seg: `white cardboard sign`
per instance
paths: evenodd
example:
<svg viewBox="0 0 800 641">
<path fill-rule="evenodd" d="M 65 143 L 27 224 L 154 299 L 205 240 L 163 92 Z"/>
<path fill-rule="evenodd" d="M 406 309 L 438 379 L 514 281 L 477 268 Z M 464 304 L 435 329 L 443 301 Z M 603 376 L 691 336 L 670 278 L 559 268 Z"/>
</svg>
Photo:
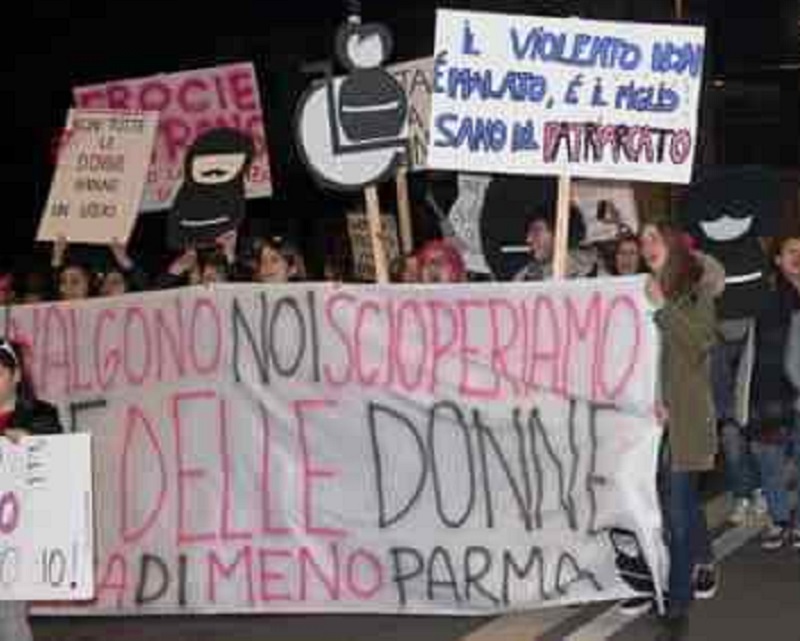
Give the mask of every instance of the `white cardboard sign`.
<svg viewBox="0 0 800 641">
<path fill-rule="evenodd" d="M 431 135 L 428 156 L 429 168 L 475 172 L 549 175 L 675 183 L 690 182 L 697 137 L 697 125 L 705 41 L 704 29 L 698 27 L 547 18 L 439 9 L 437 16 L 433 84 Z"/>
<path fill-rule="evenodd" d="M 60 148 L 57 164 L 49 196 L 37 236 L 38 241 L 53 241 L 62 236 L 72 243 L 109 244 L 116 240 L 124 244 L 133 230 L 145 183 L 159 116 L 152 112 L 146 113 L 73 109 L 69 112 L 64 143 Z"/>
<path fill-rule="evenodd" d="M 94 597 L 94 550 L 91 451 L 91 438 L 88 434 L 25 438 L 18 446 L 0 437 L 0 601 L 16 600 L 33 601 L 85 601 Z"/>
</svg>

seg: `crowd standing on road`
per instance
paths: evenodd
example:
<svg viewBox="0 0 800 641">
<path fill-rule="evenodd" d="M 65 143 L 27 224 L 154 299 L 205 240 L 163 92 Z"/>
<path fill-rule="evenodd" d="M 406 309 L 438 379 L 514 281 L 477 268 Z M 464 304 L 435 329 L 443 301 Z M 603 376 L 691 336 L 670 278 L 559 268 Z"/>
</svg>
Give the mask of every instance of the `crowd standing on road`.
<svg viewBox="0 0 800 641">
<path fill-rule="evenodd" d="M 725 287 L 725 271 L 715 259 L 698 251 L 687 235 L 669 223 L 645 223 L 639 236 L 624 228 L 615 241 L 589 246 L 572 241 L 568 261 L 568 277 L 625 276 L 648 273 L 647 292 L 664 348 L 660 371 L 660 409 L 664 430 L 659 482 L 666 527 L 666 541 L 671 559 L 665 620 L 671 629 L 684 626 L 691 601 L 715 596 L 718 578 L 698 488 L 701 475 L 714 469 L 718 461 L 718 440 L 722 441 L 727 482 L 732 502 L 731 521 L 738 524 L 754 509 L 769 516 L 760 544 L 769 552 L 791 545 L 800 552 L 800 517 L 787 480 L 790 465 L 800 468 L 800 235 L 785 236 L 774 243 L 770 290 L 755 320 L 749 424 L 735 427 L 734 447 L 729 446 L 731 415 L 710 366 L 726 361 L 729 342 L 720 342 L 720 326 L 715 317 L 715 302 Z M 299 246 L 286 237 L 240 239 L 228 232 L 212 246 L 188 247 L 170 260 L 162 272 L 148 276 L 120 243 L 109 246 L 107 262 L 100 268 L 81 259 L 80 251 L 62 239 L 54 243 L 50 264 L 42 268 L 0 274 L 0 305 L 15 305 L 119 296 L 148 290 L 229 282 L 253 282 L 267 285 L 306 281 L 312 278 Z M 0 341 L 0 434 L 16 442 L 25 435 L 59 431 L 56 409 L 37 399 L 25 378 L 21 350 L 5 340 Z M 459 249 L 450 239 L 432 239 L 418 251 L 395 259 L 390 267 L 394 283 L 463 283 L 471 279 Z M 513 279 L 520 282 L 551 279 L 554 248 L 554 219 L 540 211 L 531 217 L 527 235 L 528 263 Z M 0 603 L 0 639 L 31 639 L 24 606 Z M 339 257 L 327 257 L 323 278 L 336 281 L 349 281 L 346 270 L 331 268 L 342 263 Z M 652 607 L 652 593 L 624 602 L 622 611 L 634 613 Z"/>
</svg>

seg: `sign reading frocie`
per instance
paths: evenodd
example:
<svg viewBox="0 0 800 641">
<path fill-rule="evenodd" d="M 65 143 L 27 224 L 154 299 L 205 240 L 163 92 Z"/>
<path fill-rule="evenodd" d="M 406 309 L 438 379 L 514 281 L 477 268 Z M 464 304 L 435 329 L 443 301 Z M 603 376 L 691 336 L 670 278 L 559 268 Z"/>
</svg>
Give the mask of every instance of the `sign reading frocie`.
<svg viewBox="0 0 800 641">
<path fill-rule="evenodd" d="M 428 167 L 464 171 L 573 176 L 677 183 L 689 183 L 696 145 L 697 116 L 703 68 L 705 31 L 698 27 L 560 19 L 442 10 L 437 12 L 436 43 L 433 80 L 432 121 Z"/>
</svg>

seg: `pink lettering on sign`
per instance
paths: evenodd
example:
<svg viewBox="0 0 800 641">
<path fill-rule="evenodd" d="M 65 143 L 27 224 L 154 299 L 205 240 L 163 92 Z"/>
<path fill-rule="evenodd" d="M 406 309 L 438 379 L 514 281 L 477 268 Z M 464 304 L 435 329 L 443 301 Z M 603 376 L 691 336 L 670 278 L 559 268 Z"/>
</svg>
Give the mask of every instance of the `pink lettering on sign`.
<svg viewBox="0 0 800 641">
<path fill-rule="evenodd" d="M 17 528 L 19 524 L 21 507 L 19 499 L 14 492 L 8 491 L 0 494 L 0 534 L 7 535 L 12 534 Z"/>
<path fill-rule="evenodd" d="M 121 609 L 124 605 L 128 586 L 128 566 L 126 557 L 118 552 L 114 552 L 108 557 L 103 565 L 103 571 L 98 580 L 95 602 L 102 603 L 107 593 L 111 593 L 114 597 L 115 602 L 117 609 Z"/>
<path fill-rule="evenodd" d="M 243 547 L 209 552 L 206 556 L 206 597 L 209 603 L 216 604 L 223 600 L 220 593 L 224 591 L 227 603 L 235 596 L 237 602 L 246 602 L 252 606 L 264 603 L 318 602 L 323 599 L 327 601 L 372 601 L 386 586 L 386 569 L 379 556 L 363 548 L 347 549 L 337 542 L 330 542 L 326 545 L 287 547 L 267 547 L 255 548 L 249 545 Z"/>
<path fill-rule="evenodd" d="M 90 395 L 97 392 L 109 393 L 120 388 L 145 387 L 153 384 L 176 381 L 185 376 L 214 378 L 222 371 L 227 336 L 223 329 L 222 315 L 214 299 L 203 297 L 192 298 L 186 304 L 177 296 L 158 305 L 129 304 L 108 306 L 66 306 L 62 304 L 38 306 L 25 313 L 13 310 L 9 322 L 9 336 L 32 345 L 26 364 L 38 393 L 52 398 Z"/>
<path fill-rule="evenodd" d="M 259 554 L 260 570 L 259 575 L 261 600 L 266 603 L 279 601 L 288 602 L 293 600 L 287 585 L 287 578 L 286 567 L 292 556 L 291 551 L 282 549 L 260 549 Z"/>
<path fill-rule="evenodd" d="M 207 69 L 76 88 L 73 93 L 77 106 L 83 108 L 102 108 L 156 111 L 160 113 L 159 128 L 143 203 L 144 210 L 160 209 L 169 206 L 181 178 L 186 150 L 200 134 L 213 127 L 232 127 L 251 135 L 256 145 L 257 154 L 249 177 L 248 196 L 268 196 L 271 192 L 271 181 L 263 115 L 255 70 L 251 64 L 234 64 Z"/>
<path fill-rule="evenodd" d="M 263 538 L 302 536 L 306 540 L 341 540 L 349 535 L 338 523 L 329 523 L 328 511 L 321 507 L 342 472 L 330 464 L 323 464 L 322 450 L 315 445 L 315 435 L 338 404 L 326 398 L 294 401 L 289 422 L 280 424 L 280 432 L 273 431 L 271 417 L 260 403 L 234 402 L 213 390 L 196 389 L 178 392 L 146 408 L 130 403 L 121 414 L 124 420 L 119 451 L 117 489 L 119 509 L 116 534 L 124 546 L 143 545 L 169 531 L 178 547 L 195 547 L 201 544 L 237 544 Z M 244 470 L 235 465 L 243 450 L 256 452 L 256 465 Z M 295 444 L 286 449 L 287 430 Z M 142 482 L 141 470 L 147 470 L 146 482 Z M 292 492 L 286 489 L 287 480 L 294 486 Z M 287 454 L 293 461 L 287 467 Z"/>
<path fill-rule="evenodd" d="M 230 448 L 229 424 L 226 400 L 222 399 L 219 406 L 219 459 L 221 463 L 222 487 L 222 494 L 220 538 L 224 541 L 246 541 L 253 539 L 253 532 L 244 530 L 237 530 L 233 520 L 234 473 Z"/>
<path fill-rule="evenodd" d="M 497 379 L 492 389 L 482 386 L 477 374 L 482 369 L 480 365 L 487 362 L 486 354 L 481 350 L 481 346 L 477 341 L 476 331 L 469 328 L 482 328 L 484 326 L 470 321 L 479 309 L 482 317 L 486 306 L 486 302 L 475 300 L 463 300 L 458 302 L 458 310 L 460 315 L 461 333 L 460 353 L 461 361 L 461 375 L 459 389 L 461 395 L 473 398 L 493 399 L 499 397 L 499 388 Z"/>
<path fill-rule="evenodd" d="M 434 300 L 427 302 L 431 321 L 431 374 L 427 391 L 432 395 L 439 386 L 439 372 L 442 365 L 447 362 L 448 357 L 452 357 L 459 343 L 461 327 L 459 323 L 459 317 L 456 310 L 442 302 Z"/>
<path fill-rule="evenodd" d="M 158 430 L 140 408 L 131 405 L 127 412 L 121 459 L 119 491 L 120 509 L 120 539 L 129 545 L 138 542 L 150 531 L 164 508 L 168 490 L 167 465 L 166 459 Z M 137 444 L 141 447 L 147 447 L 147 453 L 139 453 L 149 463 L 146 468 L 150 474 L 157 472 L 159 480 L 159 491 L 151 500 L 150 509 L 144 512 L 145 516 L 140 524 L 133 525 L 130 505 L 140 507 L 140 493 L 142 486 L 135 471 L 142 468 L 141 458 L 136 460 L 140 466 L 135 466 L 132 461 L 133 449 Z"/>
<path fill-rule="evenodd" d="M 641 355 L 639 351 L 644 315 L 627 294 L 604 295 L 601 291 L 585 294 L 541 292 L 526 298 L 460 298 L 419 300 L 401 292 L 387 297 L 336 292 L 325 300 L 325 321 L 331 341 L 322 369 L 324 382 L 335 389 L 349 385 L 398 393 L 448 394 L 451 390 L 442 388 L 441 373 L 447 367 L 449 381 L 456 380 L 460 397 L 487 400 L 519 398 L 537 389 L 560 395 L 601 402 L 618 402 L 628 392 Z M 633 335 L 637 343 L 628 348 L 627 337 Z"/>
<path fill-rule="evenodd" d="M 219 584 L 223 581 L 232 582 L 239 586 L 243 581 L 245 600 L 250 606 L 254 606 L 256 602 L 253 557 L 252 547 L 247 546 L 238 551 L 231 563 L 225 563 L 220 557 L 220 553 L 213 550 L 208 552 L 207 567 L 207 598 L 210 603 L 216 604 L 218 599 Z"/>
<path fill-rule="evenodd" d="M 332 537 L 338 538 L 346 536 L 346 532 L 342 529 L 322 526 L 314 523 L 312 518 L 313 512 L 312 502 L 316 480 L 333 479 L 338 475 L 335 470 L 318 466 L 312 459 L 307 414 L 313 412 L 326 414 L 337 404 L 333 401 L 319 400 L 310 400 L 306 401 L 298 401 L 294 405 L 298 429 L 298 433 L 303 473 L 302 478 L 303 516 L 304 530 L 309 536 Z M 317 420 L 317 425 L 323 425 L 323 420 Z"/>
<path fill-rule="evenodd" d="M 172 401 L 172 426 L 174 431 L 175 451 L 175 466 L 177 478 L 177 508 L 178 518 L 177 545 L 183 545 L 216 540 L 216 534 L 212 531 L 194 531 L 188 517 L 196 510 L 191 510 L 192 495 L 196 506 L 208 501 L 210 489 L 208 483 L 209 469 L 197 463 L 193 466 L 188 460 L 187 441 L 196 439 L 190 431 L 188 435 L 185 430 L 193 430 L 195 435 L 200 429 L 207 433 L 208 427 L 200 422 L 183 420 L 183 412 L 187 405 L 200 403 L 204 405 L 215 402 L 215 392 L 198 391 L 177 394 Z M 202 415 L 209 416 L 208 407 L 205 412 L 197 412 Z M 214 415 L 212 406 L 210 416 Z"/>
<path fill-rule="evenodd" d="M 262 466 L 260 484 L 262 516 L 261 521 L 261 533 L 265 536 L 286 536 L 291 534 L 292 530 L 287 526 L 278 526 L 273 521 L 273 511 L 272 507 L 276 499 L 278 492 L 272 479 L 273 469 L 272 464 L 276 454 L 273 447 L 272 427 L 269 416 L 265 408 L 261 405 L 260 410 L 262 422 L 263 442 L 261 462 Z"/>
</svg>

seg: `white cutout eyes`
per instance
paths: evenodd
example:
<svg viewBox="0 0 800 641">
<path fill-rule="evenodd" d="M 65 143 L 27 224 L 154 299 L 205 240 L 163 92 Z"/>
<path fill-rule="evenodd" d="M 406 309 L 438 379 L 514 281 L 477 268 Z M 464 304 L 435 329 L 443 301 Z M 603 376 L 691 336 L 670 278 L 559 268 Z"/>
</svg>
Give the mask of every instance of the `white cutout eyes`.
<svg viewBox="0 0 800 641">
<path fill-rule="evenodd" d="M 243 153 L 208 155 L 199 156 L 192 161 L 192 178 L 195 183 L 209 185 L 225 183 L 237 176 L 244 166 L 247 156 Z"/>
<path fill-rule="evenodd" d="M 701 221 L 699 224 L 704 234 L 711 240 L 718 242 L 727 242 L 739 239 L 747 234 L 750 230 L 753 223 L 754 217 L 750 216 L 743 218 L 735 218 L 725 215 L 710 221 Z"/>
</svg>

